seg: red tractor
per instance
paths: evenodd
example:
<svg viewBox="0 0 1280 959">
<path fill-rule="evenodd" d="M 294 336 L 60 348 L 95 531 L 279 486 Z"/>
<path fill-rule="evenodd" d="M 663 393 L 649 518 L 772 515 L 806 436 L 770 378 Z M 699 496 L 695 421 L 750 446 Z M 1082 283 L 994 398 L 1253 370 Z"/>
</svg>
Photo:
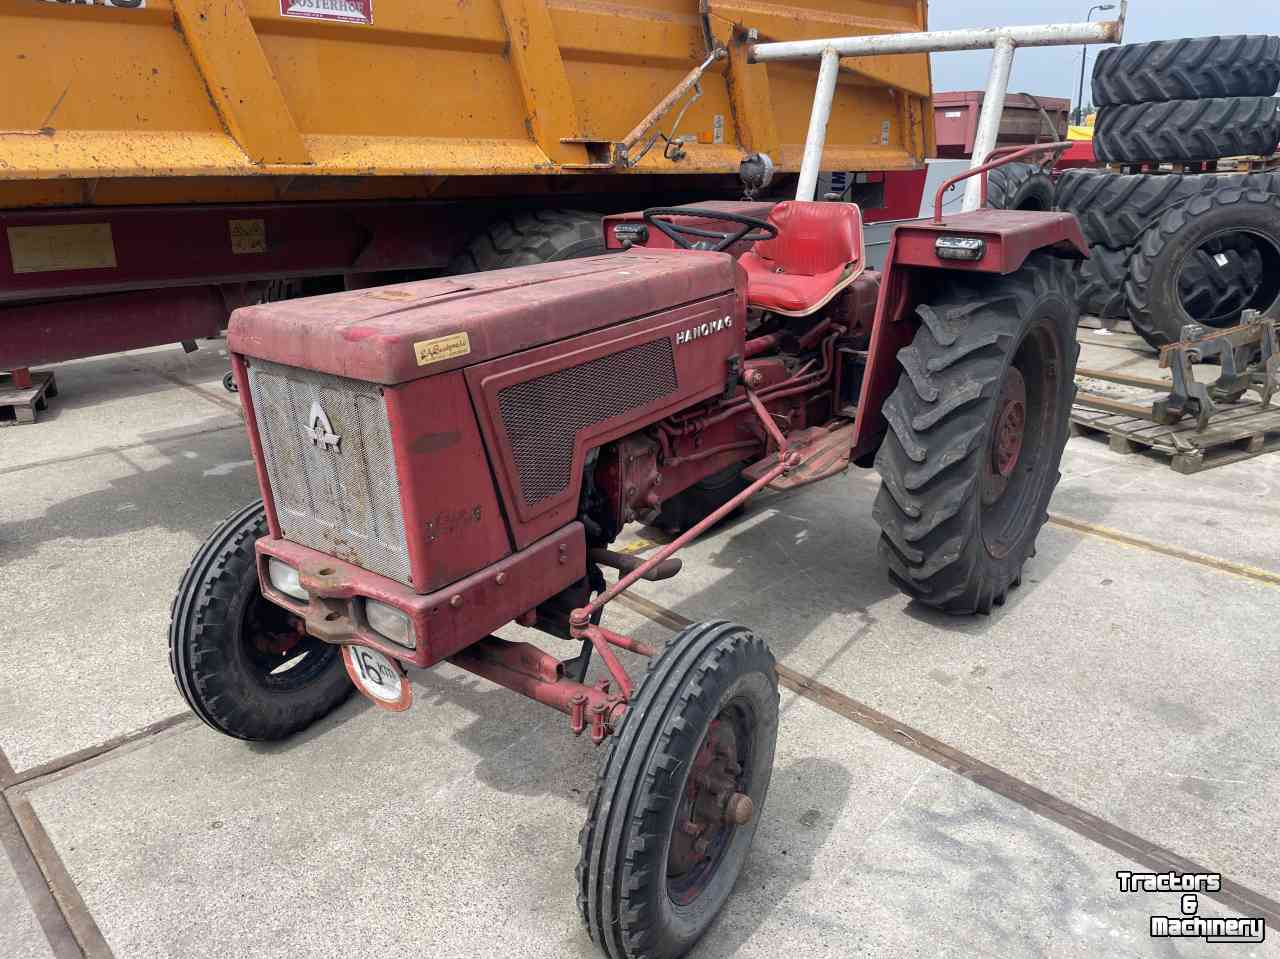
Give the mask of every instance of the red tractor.
<svg viewBox="0 0 1280 959">
<path fill-rule="evenodd" d="M 874 509 L 889 577 L 916 601 L 953 613 L 990 612 L 1020 581 L 1059 474 L 1077 359 L 1072 263 L 1086 248 L 1072 215 L 981 210 L 898 228 L 882 275 L 865 268 L 859 208 L 835 202 L 743 202 L 649 211 L 605 219 L 609 255 L 248 307 L 234 314 L 228 340 L 263 498 L 228 518 L 196 555 L 173 606 L 169 655 L 178 686 L 194 711 L 218 732 L 246 739 L 281 739 L 332 711 L 356 687 L 387 709 L 407 709 L 412 692 L 403 670 L 448 661 L 566 713 L 571 731 L 609 745 L 582 834 L 577 898 L 591 936 L 611 956 L 679 956 L 702 934 L 727 898 L 747 854 L 769 785 L 779 714 L 773 656 L 748 628 L 719 620 L 690 626 L 659 650 L 602 626 L 603 607 L 634 582 L 678 575 L 675 551 L 763 487 L 790 488 L 874 463 L 883 481 Z M 681 534 L 644 561 L 609 548 L 631 521 L 667 526 Z M 490 635 L 510 622 L 571 644 L 572 658 Z M 643 680 L 631 680 L 614 648 L 651 657 Z M 585 682 L 593 651 L 609 678 Z"/>
</svg>

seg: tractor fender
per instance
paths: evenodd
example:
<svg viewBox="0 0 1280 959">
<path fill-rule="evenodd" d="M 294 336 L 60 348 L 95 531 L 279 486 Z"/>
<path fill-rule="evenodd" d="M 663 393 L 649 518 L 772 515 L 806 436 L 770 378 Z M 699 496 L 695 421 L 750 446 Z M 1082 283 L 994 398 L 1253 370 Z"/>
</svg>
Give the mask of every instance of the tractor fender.
<svg viewBox="0 0 1280 959">
<path fill-rule="evenodd" d="M 881 406 L 895 387 L 902 369 L 898 361 L 899 352 L 912 343 L 919 323 L 915 310 L 939 284 L 938 270 L 1008 274 L 1017 272 L 1033 252 L 1047 250 L 1060 257 L 1079 259 L 1090 255 L 1078 222 L 1072 213 L 986 210 L 950 215 L 940 223 L 923 220 L 900 225 L 893 233 L 882 276 L 858 406 L 851 459 L 858 465 L 870 466 L 886 428 Z M 937 254 L 937 239 L 954 236 L 982 238 L 986 246 L 980 260 L 945 259 Z"/>
</svg>

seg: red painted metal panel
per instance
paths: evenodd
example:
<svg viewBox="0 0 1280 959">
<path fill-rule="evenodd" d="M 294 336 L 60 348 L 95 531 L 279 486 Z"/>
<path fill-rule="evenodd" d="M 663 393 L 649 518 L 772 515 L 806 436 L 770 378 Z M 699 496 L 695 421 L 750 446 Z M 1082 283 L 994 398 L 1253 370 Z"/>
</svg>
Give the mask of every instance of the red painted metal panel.
<svg viewBox="0 0 1280 959">
<path fill-rule="evenodd" d="M 374 574 L 320 552 L 278 538 L 266 537 L 258 541 L 259 577 L 265 597 L 305 619 L 309 605 L 277 592 L 270 584 L 265 558 L 272 556 L 302 571 L 303 579 L 323 581 L 329 603 L 318 606 L 327 613 L 335 602 L 341 611 L 335 624 L 349 628 L 348 641 L 359 643 L 421 667 L 428 667 L 476 642 L 582 578 L 586 571 L 585 535 L 581 523 L 573 522 L 530 546 L 443 589 L 423 596 L 384 576 Z M 362 616 L 361 601 L 366 598 L 381 601 L 407 613 L 413 626 L 417 643 L 413 651 L 392 643 L 370 629 Z M 334 623 L 329 622 L 326 630 L 332 632 Z"/>
<path fill-rule="evenodd" d="M 226 323 L 228 311 L 218 287 L 200 286 L 114 294 L 46 302 L 0 309 L 0 369 L 49 363 L 167 343 L 216 336 Z"/>
<path fill-rule="evenodd" d="M 1073 214 L 986 209 L 947 216 L 942 223 L 913 223 L 900 226 L 895 232 L 891 248 L 895 251 L 893 265 L 919 266 L 973 272 L 1011 273 L 1019 269 L 1028 255 L 1038 249 L 1054 247 L 1071 256 L 1087 256 L 1087 248 L 1078 223 Z M 973 261 L 939 259 L 934 246 L 939 235 L 980 237 L 986 240 L 986 251 L 982 259 Z"/>
<path fill-rule="evenodd" d="M 418 593 L 426 593 L 457 580 L 506 556 L 512 549 L 488 464 L 462 371 L 457 372 L 417 380 L 384 391 L 399 481 L 412 581 Z"/>
<path fill-rule="evenodd" d="M 9 241 L 0 243 L 0 301 L 153 287 L 365 271 L 444 267 L 464 236 L 462 228 L 473 229 L 469 216 L 455 206 L 410 202 L 317 203 L 51 209 L 0 212 L 0 230 Z M 76 263 L 75 251 L 51 252 L 37 268 L 17 273 L 13 260 L 11 228 L 51 228 L 78 225 L 102 225 L 96 242 L 104 247 L 100 261 L 114 265 L 67 269 L 51 268 L 59 262 Z"/>
<path fill-rule="evenodd" d="M 735 291 L 561 343 L 472 367 L 467 372 L 487 448 L 493 461 L 517 546 L 525 545 L 570 520 L 576 511 L 586 451 L 639 429 L 671 413 L 721 393 L 725 387 L 730 355 L 743 355 L 743 331 L 745 323 L 745 299 Z M 672 391 L 634 408 L 585 424 L 574 424 L 573 451 L 565 488 L 533 504 L 522 495 L 520 470 L 513 454 L 513 442 L 500 411 L 499 392 L 506 387 L 544 377 L 665 337 L 671 340 L 677 387 Z M 548 430 L 560 429 L 555 409 L 545 410 Z M 712 255 L 683 252 L 666 256 L 669 261 Z M 678 334 L 705 328 L 708 332 L 680 343 Z M 728 257 L 713 255 L 722 263 L 734 265 Z M 718 324 L 726 316 L 732 320 L 730 324 Z"/>
<path fill-rule="evenodd" d="M 235 351 L 287 364 L 377 383 L 394 384 L 474 364 L 630 320 L 735 287 L 735 264 L 730 258 L 713 253 L 637 250 L 626 253 L 433 280 L 241 308 L 233 316 L 228 340 Z"/>
<path fill-rule="evenodd" d="M 231 367 L 241 403 L 245 422 L 246 430 L 260 491 L 264 502 L 269 531 L 271 537 L 281 537 L 281 530 L 266 468 L 266 461 L 258 431 L 257 422 L 245 365 L 242 358 L 232 354 L 231 359 Z"/>
</svg>

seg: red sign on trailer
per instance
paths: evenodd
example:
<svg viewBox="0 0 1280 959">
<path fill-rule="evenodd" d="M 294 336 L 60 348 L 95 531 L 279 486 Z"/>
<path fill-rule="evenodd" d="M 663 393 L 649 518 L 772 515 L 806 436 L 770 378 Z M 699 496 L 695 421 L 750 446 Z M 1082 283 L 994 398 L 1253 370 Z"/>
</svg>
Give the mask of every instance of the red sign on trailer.
<svg viewBox="0 0 1280 959">
<path fill-rule="evenodd" d="M 280 11 L 282 16 L 333 20 L 356 23 L 372 24 L 372 0 L 280 0 Z"/>
</svg>

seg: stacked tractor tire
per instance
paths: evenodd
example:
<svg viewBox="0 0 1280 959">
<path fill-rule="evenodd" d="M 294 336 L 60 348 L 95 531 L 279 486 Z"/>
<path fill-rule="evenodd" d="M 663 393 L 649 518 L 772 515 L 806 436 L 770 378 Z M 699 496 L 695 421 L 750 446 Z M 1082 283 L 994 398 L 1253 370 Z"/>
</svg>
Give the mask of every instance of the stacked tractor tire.
<svg viewBox="0 0 1280 959">
<path fill-rule="evenodd" d="M 1097 159 L 1108 164 L 1155 170 L 1162 164 L 1176 165 L 1172 172 L 1132 173 L 1103 170 L 1068 170 L 1055 187 L 1056 208 L 1076 214 L 1092 253 L 1079 272 L 1079 305 L 1084 312 L 1105 318 L 1126 318 L 1153 347 L 1177 341 L 1185 324 L 1194 322 L 1213 327 L 1234 326 L 1245 308 L 1266 310 L 1280 299 L 1280 171 L 1244 173 L 1184 172 L 1229 157 L 1272 157 L 1280 140 L 1280 101 L 1273 96 L 1280 82 L 1280 36 L 1237 36 L 1186 39 L 1107 48 L 1098 53 L 1092 80 L 1093 101 L 1100 107 L 1092 140 Z"/>
</svg>

